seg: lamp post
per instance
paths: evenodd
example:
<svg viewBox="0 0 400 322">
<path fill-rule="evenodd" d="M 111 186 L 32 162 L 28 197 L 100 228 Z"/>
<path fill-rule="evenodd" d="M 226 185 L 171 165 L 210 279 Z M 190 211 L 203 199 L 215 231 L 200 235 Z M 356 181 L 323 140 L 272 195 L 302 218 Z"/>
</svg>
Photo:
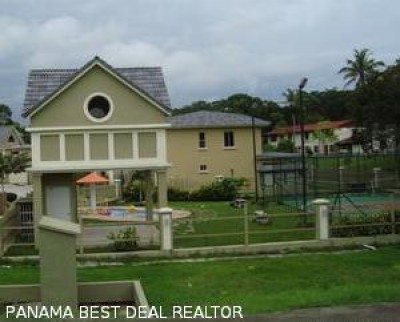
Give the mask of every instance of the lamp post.
<svg viewBox="0 0 400 322">
<path fill-rule="evenodd" d="M 303 102 L 303 90 L 307 83 L 308 79 L 304 77 L 304 78 L 301 79 L 299 86 L 299 98 L 300 120 L 301 142 L 301 158 L 303 181 L 302 179 L 303 193 L 303 211 L 306 212 L 307 206 L 307 188 L 306 167 L 305 144 L 304 122 L 305 116 Z M 303 223 L 306 224 L 307 218 L 305 214 Z"/>
</svg>

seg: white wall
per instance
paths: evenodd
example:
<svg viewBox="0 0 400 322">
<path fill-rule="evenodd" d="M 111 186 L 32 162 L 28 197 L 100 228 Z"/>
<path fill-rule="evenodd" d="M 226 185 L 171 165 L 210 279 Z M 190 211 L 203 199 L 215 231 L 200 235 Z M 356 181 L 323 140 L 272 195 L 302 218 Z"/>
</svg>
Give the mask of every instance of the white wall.
<svg viewBox="0 0 400 322">
<path fill-rule="evenodd" d="M 342 140 L 352 137 L 354 128 L 352 127 L 345 127 L 343 128 L 334 129 L 334 133 L 336 137 L 336 140 L 327 142 L 321 142 L 314 137 L 312 132 L 308 132 L 308 139 L 306 138 L 307 134 L 305 136 L 305 146 L 310 148 L 314 153 L 314 148 L 315 146 L 319 147 L 319 151 L 325 145 L 329 145 L 331 150 L 331 146 Z M 300 132 L 293 135 L 292 140 L 297 148 L 300 149 L 301 145 L 301 136 Z M 291 135 L 285 134 L 282 139 L 278 136 L 276 141 L 274 142 L 271 141 L 270 137 L 268 137 L 268 143 L 274 146 L 278 145 L 280 141 L 289 139 Z M 323 150 L 318 152 L 323 154 Z"/>
</svg>

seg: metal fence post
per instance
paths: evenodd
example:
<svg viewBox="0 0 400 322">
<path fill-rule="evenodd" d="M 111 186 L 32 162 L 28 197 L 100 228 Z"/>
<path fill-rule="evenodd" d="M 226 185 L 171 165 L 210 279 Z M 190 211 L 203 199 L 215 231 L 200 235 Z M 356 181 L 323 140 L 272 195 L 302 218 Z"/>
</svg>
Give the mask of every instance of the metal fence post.
<svg viewBox="0 0 400 322">
<path fill-rule="evenodd" d="M 392 234 L 396 234 L 396 219 L 395 206 L 395 202 L 394 195 L 392 192 L 391 197 L 391 207 L 390 212 L 392 228 Z"/>
<path fill-rule="evenodd" d="M 379 174 L 381 170 L 382 169 L 378 167 L 374 167 L 376 168 L 373 168 L 374 180 L 373 178 L 374 188 L 375 193 L 377 189 L 379 189 L 380 184 L 379 183 Z"/>
<path fill-rule="evenodd" d="M 160 208 L 157 212 L 159 217 L 160 227 L 160 237 L 161 251 L 172 251 L 173 249 L 173 239 L 172 224 L 173 226 L 172 217 L 172 209 L 170 208 Z"/>
<path fill-rule="evenodd" d="M 0 257 L 4 255 L 5 248 L 4 245 L 4 227 L 3 220 L 0 220 Z"/>
<path fill-rule="evenodd" d="M 247 200 L 244 204 L 244 245 L 247 246 L 249 245 L 248 225 L 248 203 Z"/>
<path fill-rule="evenodd" d="M 325 199 L 317 199 L 313 201 L 313 205 L 315 206 L 316 218 L 316 238 L 322 240 L 330 239 L 329 238 L 329 210 L 328 208 L 329 204 L 329 200 Z"/>
</svg>

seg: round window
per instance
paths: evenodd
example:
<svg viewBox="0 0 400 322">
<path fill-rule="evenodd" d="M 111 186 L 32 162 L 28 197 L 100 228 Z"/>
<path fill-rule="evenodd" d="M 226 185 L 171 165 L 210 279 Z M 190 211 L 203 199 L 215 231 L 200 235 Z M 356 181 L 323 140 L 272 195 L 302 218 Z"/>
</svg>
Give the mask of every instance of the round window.
<svg viewBox="0 0 400 322">
<path fill-rule="evenodd" d="M 87 117 L 96 122 L 102 122 L 108 119 L 111 115 L 113 106 L 112 107 L 112 102 L 110 98 L 104 94 L 99 94 L 95 93 L 88 97 L 85 103 L 85 113 Z"/>
</svg>

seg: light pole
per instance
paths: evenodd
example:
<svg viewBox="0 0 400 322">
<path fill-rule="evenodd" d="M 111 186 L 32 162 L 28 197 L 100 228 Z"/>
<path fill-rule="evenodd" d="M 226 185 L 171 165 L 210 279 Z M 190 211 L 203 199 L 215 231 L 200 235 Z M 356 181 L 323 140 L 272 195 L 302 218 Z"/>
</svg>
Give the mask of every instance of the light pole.
<svg viewBox="0 0 400 322">
<path fill-rule="evenodd" d="M 303 102 L 303 90 L 307 83 L 308 79 L 304 77 L 304 78 L 301 79 L 299 86 L 299 98 L 300 120 L 301 142 L 301 158 L 303 181 L 302 179 L 303 193 L 303 211 L 306 213 L 307 207 L 307 188 L 306 167 L 305 144 L 304 122 L 305 116 Z M 302 223 L 306 224 L 307 219 L 306 214 L 304 215 L 304 222 Z"/>
</svg>

